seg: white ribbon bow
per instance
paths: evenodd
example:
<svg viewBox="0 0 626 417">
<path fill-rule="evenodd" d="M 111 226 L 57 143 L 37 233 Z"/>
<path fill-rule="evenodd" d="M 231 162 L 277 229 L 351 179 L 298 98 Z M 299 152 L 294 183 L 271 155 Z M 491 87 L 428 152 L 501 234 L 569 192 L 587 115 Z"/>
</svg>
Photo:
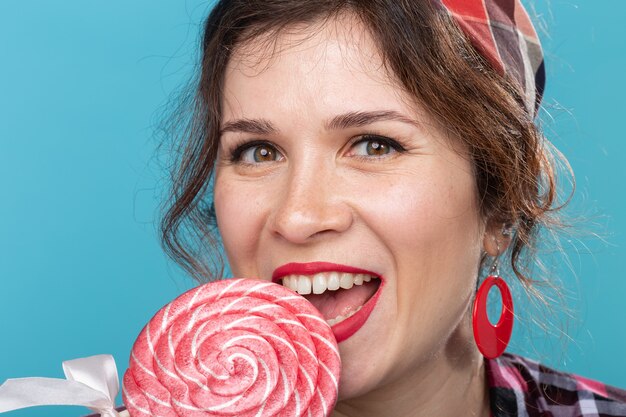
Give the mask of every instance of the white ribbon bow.
<svg viewBox="0 0 626 417">
<path fill-rule="evenodd" d="M 0 385 L 0 413 L 33 406 L 50 405 L 79 405 L 87 407 L 104 417 L 120 417 L 115 408 L 115 398 L 119 391 L 118 373 L 114 359 L 111 355 L 105 354 L 65 361 L 62 364 L 66 379 L 32 377 L 28 378 L 8 379 L 4 384 Z"/>
</svg>

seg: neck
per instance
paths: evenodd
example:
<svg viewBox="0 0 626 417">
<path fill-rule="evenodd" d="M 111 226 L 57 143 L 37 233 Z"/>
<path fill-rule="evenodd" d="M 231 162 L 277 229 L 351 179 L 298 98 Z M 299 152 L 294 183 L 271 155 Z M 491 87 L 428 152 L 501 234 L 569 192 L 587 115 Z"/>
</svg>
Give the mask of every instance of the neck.
<svg viewBox="0 0 626 417">
<path fill-rule="evenodd" d="M 352 398 L 338 402 L 331 417 L 372 417 L 395 416 L 418 417 L 450 417 L 463 416 L 490 417 L 487 383 L 485 373 L 484 360 L 474 344 L 469 323 L 460 325 L 441 351 L 433 358 L 426 361 L 416 369 L 393 382 L 357 398 Z"/>
</svg>

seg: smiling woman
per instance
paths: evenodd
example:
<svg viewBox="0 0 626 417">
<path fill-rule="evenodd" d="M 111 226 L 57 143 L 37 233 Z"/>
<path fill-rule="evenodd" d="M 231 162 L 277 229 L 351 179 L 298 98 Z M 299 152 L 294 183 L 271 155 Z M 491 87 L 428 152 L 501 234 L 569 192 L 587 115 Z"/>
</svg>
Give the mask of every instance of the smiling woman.
<svg viewBox="0 0 626 417">
<path fill-rule="evenodd" d="M 178 121 L 164 145 L 175 144 L 174 191 L 164 222 L 165 239 L 177 259 L 211 288 L 236 282 L 210 263 L 220 255 L 238 273 L 262 278 L 262 284 L 292 300 L 297 312 L 314 311 L 329 340 L 336 339 L 345 363 L 336 415 L 464 415 L 490 411 L 494 415 L 620 415 L 622 394 L 602 384 L 547 369 L 547 365 L 626 387 L 626 309 L 623 267 L 626 244 L 624 112 L 626 53 L 626 26 L 622 23 L 626 2 L 524 1 L 540 25 L 549 83 L 538 116 L 534 110 L 542 86 L 540 49 L 522 8 L 516 1 L 339 1 L 231 0 L 222 2 L 210 1 L 155 2 L 16 1 L 0 1 L 1 82 L 0 163 L 3 203 L 0 207 L 0 335 L 0 411 L 7 409 L 7 379 L 31 376 L 62 377 L 61 361 L 102 353 L 113 353 L 121 377 L 128 364 L 130 345 L 151 314 L 195 283 L 173 277 L 152 232 L 153 216 L 164 179 L 153 153 L 154 111 L 171 90 L 195 75 L 173 115 Z M 557 199 L 548 204 L 553 180 L 568 187 L 569 178 L 550 162 L 550 146 L 534 124 L 549 132 L 549 139 L 567 154 L 579 181 L 571 204 L 561 212 Z M 484 302 L 497 314 L 502 304 L 495 289 L 505 281 L 515 301 L 512 341 L 501 355 L 507 332 L 493 345 Z M 6 417 L 80 415 L 86 408 L 10 410 Z M 549 239 L 560 218 L 581 215 L 590 220 L 564 230 L 563 250 Z M 525 302 L 548 284 L 556 287 L 545 294 L 545 312 Z M 588 238 L 588 227 L 605 237 L 609 244 Z M 218 245 L 221 231 L 229 246 L 226 256 Z M 541 366 L 512 352 L 542 360 Z M 563 304 L 570 305 L 575 315 L 570 319 Z M 110 388 L 118 377 L 108 371 Z M 565 304 L 549 298 L 564 294 Z M 460 189 L 469 177 L 473 188 Z M 542 262 L 548 271 L 530 265 Z M 474 202 L 461 211 L 463 200 Z"/>
<path fill-rule="evenodd" d="M 206 248 L 216 245 L 209 226 L 214 218 L 233 275 L 277 282 L 304 296 L 323 314 L 338 341 L 343 365 L 334 416 L 424 416 L 489 415 L 626 416 L 626 393 L 602 384 L 552 370 L 522 357 L 502 352 L 509 338 L 513 310 L 505 281 L 498 276 L 498 265 L 508 259 L 517 278 L 531 288 L 532 251 L 540 227 L 552 227 L 558 209 L 555 162 L 561 158 L 533 123 L 544 84 L 543 62 L 536 34 L 521 3 L 496 1 L 389 2 L 297 1 L 219 1 L 206 22 L 201 75 L 189 139 L 182 142 L 170 208 L 163 221 L 164 241 L 172 256 L 201 281 L 219 278 L 207 262 Z M 501 323 L 495 326 L 476 317 L 486 317 L 481 301 L 493 284 L 501 288 L 504 305 Z"/>
<path fill-rule="evenodd" d="M 332 325 L 343 355 L 341 397 L 353 398 L 367 394 L 370 400 L 375 398 L 372 388 L 392 384 L 396 396 L 415 395 L 397 388 L 398 378 L 408 388 L 423 385 L 424 375 L 414 370 L 424 368 L 467 311 L 474 291 L 486 226 L 480 216 L 472 166 L 463 145 L 447 140 L 444 133 L 419 105 L 397 85 L 384 68 L 373 39 L 355 17 L 349 14 L 306 28 L 279 35 L 275 40 L 280 56 L 273 56 L 252 40 L 233 55 L 224 76 L 223 123 L 244 119 L 275 127 L 269 132 L 228 131 L 220 137 L 215 175 L 214 199 L 218 226 L 233 275 L 280 280 L 285 277 L 298 281 L 296 290 L 316 305 Z M 457 355 L 466 356 L 467 363 L 479 363 L 478 356 L 461 345 Z M 313 281 L 336 289 L 310 296 Z M 372 349 L 372 340 L 385 340 L 384 349 Z M 444 376 L 443 360 L 431 374 Z M 363 274 L 375 277 L 366 284 Z M 422 320 L 430 316 L 439 320 Z"/>
</svg>

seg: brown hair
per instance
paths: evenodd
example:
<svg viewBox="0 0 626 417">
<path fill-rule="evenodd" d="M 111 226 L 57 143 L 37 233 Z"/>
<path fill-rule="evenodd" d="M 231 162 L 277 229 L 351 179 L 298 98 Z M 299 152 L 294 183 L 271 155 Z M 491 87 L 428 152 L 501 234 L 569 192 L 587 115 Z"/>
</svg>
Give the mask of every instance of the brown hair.
<svg viewBox="0 0 626 417">
<path fill-rule="evenodd" d="M 176 146 L 177 158 L 172 171 L 172 192 L 160 227 L 165 251 L 197 280 L 204 281 L 222 273 L 223 264 L 219 255 L 214 213 L 211 202 L 211 178 L 218 148 L 223 77 L 230 57 L 237 47 L 253 39 L 275 39 L 280 32 L 296 24 L 310 24 L 336 17 L 341 13 L 351 13 L 363 22 L 378 45 L 386 68 L 409 94 L 418 100 L 451 137 L 464 143 L 474 164 L 482 214 L 489 220 L 515 226 L 509 254 L 511 268 L 524 284 L 531 284 L 525 252 L 533 249 L 540 225 L 552 225 L 553 213 L 558 209 L 554 160 L 562 158 L 544 138 L 524 104 L 521 87 L 513 80 L 498 74 L 472 46 L 462 31 L 446 12 L 430 2 L 407 0 L 352 1 L 348 0 L 230 0 L 218 2 L 206 20 L 202 46 L 201 73 L 190 102 L 193 108 Z"/>
</svg>

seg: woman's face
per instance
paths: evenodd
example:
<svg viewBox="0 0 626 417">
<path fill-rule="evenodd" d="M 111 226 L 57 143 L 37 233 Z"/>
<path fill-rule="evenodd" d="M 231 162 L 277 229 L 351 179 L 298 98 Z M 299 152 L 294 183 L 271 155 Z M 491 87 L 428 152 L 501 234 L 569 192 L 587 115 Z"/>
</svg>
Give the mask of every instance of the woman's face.
<svg viewBox="0 0 626 417">
<path fill-rule="evenodd" d="M 475 285 L 485 229 L 479 210 L 472 166 L 461 147 L 453 143 L 386 72 L 371 36 L 356 20 L 347 19 L 285 32 L 273 45 L 255 41 L 240 48 L 231 59 L 225 76 L 222 125 L 214 193 L 218 225 L 234 277 L 254 277 L 286 283 L 304 293 L 311 291 L 323 293 L 307 296 L 333 324 L 343 360 L 340 398 L 351 398 L 419 376 L 435 374 L 438 361 L 471 339 L 467 317 Z M 338 285 L 351 288 L 334 290 Z"/>
</svg>

